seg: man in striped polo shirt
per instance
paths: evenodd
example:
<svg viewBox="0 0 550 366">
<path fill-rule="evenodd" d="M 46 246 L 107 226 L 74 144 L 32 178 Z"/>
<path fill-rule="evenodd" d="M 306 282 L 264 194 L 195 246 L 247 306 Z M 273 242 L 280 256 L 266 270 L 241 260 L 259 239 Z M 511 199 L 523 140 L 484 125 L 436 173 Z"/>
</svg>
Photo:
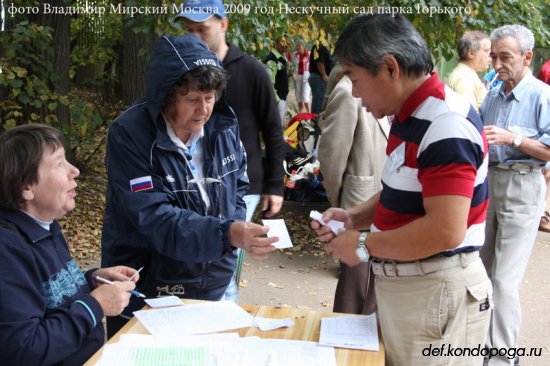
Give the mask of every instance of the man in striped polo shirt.
<svg viewBox="0 0 550 366">
<path fill-rule="evenodd" d="M 481 364 L 492 305 L 492 286 L 477 252 L 484 243 L 485 220 L 488 203 L 487 180 L 487 146 L 480 118 L 468 101 L 445 86 L 434 72 L 430 54 L 425 42 L 409 21 L 400 16 L 374 14 L 357 17 L 349 23 L 337 42 L 335 55 L 353 84 L 353 93 L 375 117 L 395 116 L 390 132 L 387 149 L 388 158 L 382 176 L 382 191 L 364 203 L 347 210 L 331 208 L 324 213 L 323 220 L 335 219 L 344 222 L 346 230 L 337 236 L 314 221 L 311 225 L 328 252 L 351 266 L 370 259 L 376 279 L 375 287 L 380 325 L 386 348 L 387 365 L 468 365 Z"/>
</svg>

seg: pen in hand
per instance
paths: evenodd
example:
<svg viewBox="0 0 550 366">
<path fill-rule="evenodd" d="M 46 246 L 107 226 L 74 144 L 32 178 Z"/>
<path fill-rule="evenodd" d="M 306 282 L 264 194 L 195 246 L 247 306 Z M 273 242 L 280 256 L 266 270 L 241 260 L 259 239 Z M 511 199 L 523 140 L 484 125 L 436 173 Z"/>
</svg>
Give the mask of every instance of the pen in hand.
<svg viewBox="0 0 550 366">
<path fill-rule="evenodd" d="M 144 268 L 143 266 L 140 268 L 135 272 L 134 273 L 133 275 L 129 277 L 129 281 L 132 281 L 139 272 L 140 274 L 140 271 Z"/>
<path fill-rule="evenodd" d="M 99 276 L 93 276 L 93 279 L 96 281 L 101 282 L 107 284 L 113 284 L 113 282 L 103 278 Z M 136 297 L 145 298 L 147 297 L 143 294 L 135 290 L 130 290 L 129 292 Z"/>
</svg>

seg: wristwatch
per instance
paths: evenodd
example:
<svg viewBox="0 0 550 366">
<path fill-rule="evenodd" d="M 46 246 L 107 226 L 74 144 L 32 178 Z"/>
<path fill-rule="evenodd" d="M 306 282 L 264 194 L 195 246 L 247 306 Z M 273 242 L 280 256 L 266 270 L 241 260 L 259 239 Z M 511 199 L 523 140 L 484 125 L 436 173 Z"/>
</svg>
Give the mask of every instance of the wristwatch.
<svg viewBox="0 0 550 366">
<path fill-rule="evenodd" d="M 368 250 L 366 246 L 366 241 L 369 234 L 369 232 L 367 231 L 362 231 L 359 236 L 358 245 L 356 249 L 356 254 L 358 258 L 359 258 L 361 262 L 368 262 L 370 256 Z"/>
<path fill-rule="evenodd" d="M 512 144 L 512 145 L 514 148 L 518 148 L 521 145 L 522 141 L 522 135 L 520 134 L 515 134 L 514 137 Z"/>
</svg>

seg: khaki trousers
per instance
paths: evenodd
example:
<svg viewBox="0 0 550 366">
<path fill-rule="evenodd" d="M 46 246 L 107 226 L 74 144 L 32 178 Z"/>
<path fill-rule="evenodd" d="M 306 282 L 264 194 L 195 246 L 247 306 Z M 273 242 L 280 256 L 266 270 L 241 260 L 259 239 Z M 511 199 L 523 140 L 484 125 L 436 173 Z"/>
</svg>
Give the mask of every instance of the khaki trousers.
<svg viewBox="0 0 550 366">
<path fill-rule="evenodd" d="M 489 324 L 492 305 L 492 285 L 479 258 L 464 268 L 460 266 L 420 276 L 390 277 L 376 276 L 375 287 L 380 325 L 386 350 L 386 366 L 432 365 L 482 365 L 483 357 L 479 354 L 484 345 Z"/>
</svg>

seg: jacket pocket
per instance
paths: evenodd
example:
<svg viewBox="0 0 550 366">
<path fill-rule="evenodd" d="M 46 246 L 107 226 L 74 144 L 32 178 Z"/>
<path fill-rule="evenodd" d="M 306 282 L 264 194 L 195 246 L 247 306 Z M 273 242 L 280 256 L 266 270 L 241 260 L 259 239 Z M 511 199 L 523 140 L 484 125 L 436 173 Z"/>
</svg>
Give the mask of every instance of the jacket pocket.
<svg viewBox="0 0 550 366">
<path fill-rule="evenodd" d="M 366 201 L 370 197 L 378 192 L 380 183 L 375 180 L 374 176 L 361 176 L 346 174 L 344 180 L 341 192 L 341 204 L 345 204 L 351 202 L 355 202 L 355 204 Z"/>
</svg>

